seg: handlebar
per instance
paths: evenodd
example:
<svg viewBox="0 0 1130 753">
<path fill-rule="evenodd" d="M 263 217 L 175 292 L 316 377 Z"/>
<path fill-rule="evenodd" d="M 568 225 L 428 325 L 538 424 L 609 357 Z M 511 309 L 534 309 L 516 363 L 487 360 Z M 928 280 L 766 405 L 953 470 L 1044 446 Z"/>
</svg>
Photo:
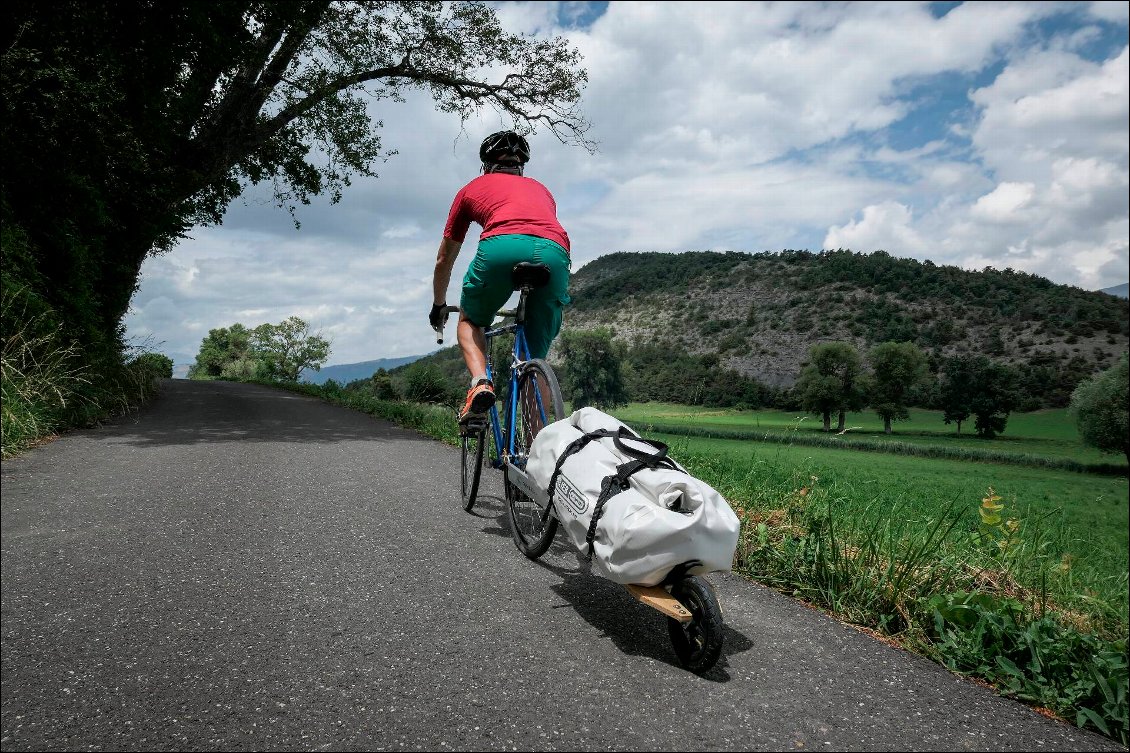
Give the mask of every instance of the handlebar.
<svg viewBox="0 0 1130 753">
<path fill-rule="evenodd" d="M 447 316 L 453 313 L 459 314 L 461 310 L 458 306 L 446 306 L 441 311 L 443 318 L 441 326 L 433 328 L 437 334 L 437 344 L 443 344 L 443 326 L 446 322 Z"/>
</svg>

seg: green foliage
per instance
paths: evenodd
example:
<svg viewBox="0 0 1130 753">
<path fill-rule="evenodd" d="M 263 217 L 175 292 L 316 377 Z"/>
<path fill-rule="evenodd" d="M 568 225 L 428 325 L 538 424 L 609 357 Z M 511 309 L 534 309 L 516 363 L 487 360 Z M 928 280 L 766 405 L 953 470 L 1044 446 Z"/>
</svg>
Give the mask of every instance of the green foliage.
<svg viewBox="0 0 1130 753">
<path fill-rule="evenodd" d="M 1130 407 L 1128 403 L 1130 391 L 1130 367 L 1128 363 L 1129 356 L 1124 353 L 1116 365 L 1080 385 L 1073 393 L 1070 406 L 1084 442 L 1105 452 L 1113 453 L 1122 452 L 1130 462 Z"/>
<path fill-rule="evenodd" d="M 773 404 L 778 396 L 777 392 L 755 380 L 728 368 L 720 367 L 718 357 L 711 354 L 700 356 L 691 355 L 686 349 L 670 342 L 661 342 L 640 345 L 626 349 L 624 355 L 624 377 L 628 399 L 639 402 L 659 401 L 711 407 L 757 407 Z"/>
<path fill-rule="evenodd" d="M 212 329 L 202 341 L 194 363 L 189 372 L 189 379 L 238 379 L 266 378 L 265 370 L 261 373 L 257 372 L 258 359 L 255 353 L 252 340 L 253 332 L 244 325 L 237 323 L 227 327 Z"/>
<path fill-rule="evenodd" d="M 719 273 L 724 273 L 748 255 L 734 253 L 690 252 L 678 254 L 621 252 L 602 256 L 584 267 L 585 275 L 575 287 L 572 307 L 582 311 L 600 308 L 610 301 L 618 302 L 631 295 L 643 296 L 654 293 L 680 294 Z"/>
<path fill-rule="evenodd" d="M 90 371 L 82 363 L 79 350 L 65 339 L 62 327 L 49 309 L 28 289 L 5 283 L 0 301 L 6 331 L 0 352 L 0 444 L 4 458 L 18 453 L 39 438 L 49 435 L 65 425 L 76 407 L 75 403 L 83 400 L 82 388 L 90 383 Z"/>
<path fill-rule="evenodd" d="M 321 336 L 311 333 L 306 322 L 295 315 L 277 324 L 265 323 L 255 328 L 252 336 L 255 354 L 264 365 L 268 376 L 285 381 L 297 382 L 303 369 L 319 370 L 330 354 L 330 342 Z"/>
<path fill-rule="evenodd" d="M 920 348 L 909 342 L 885 342 L 873 348 L 869 355 L 872 373 L 867 393 L 869 406 L 884 419 L 886 433 L 891 433 L 890 421 L 908 418 L 909 402 L 914 390 L 926 377 L 926 358 Z"/>
<path fill-rule="evenodd" d="M 970 409 L 974 416 L 977 435 L 984 438 L 992 438 L 1004 432 L 1009 414 L 1014 410 L 1020 401 L 1020 396 L 1016 389 L 1017 376 L 1015 370 L 1002 364 L 990 362 L 986 359 L 979 359 L 970 397 Z"/>
<path fill-rule="evenodd" d="M 459 388 L 452 385 L 434 364 L 418 361 L 403 367 L 402 376 L 404 385 L 402 393 L 406 401 L 416 403 L 433 403 L 453 407 L 458 406 L 461 396 Z"/>
<path fill-rule="evenodd" d="M 974 415 L 977 435 L 984 438 L 992 438 L 1004 431 L 1009 414 L 1019 406 L 1021 397 L 1018 387 L 1020 375 L 1015 369 L 999 363 L 994 363 L 984 356 L 964 356 L 950 358 L 945 361 L 939 387 L 939 406 L 943 411 L 945 423 L 956 423 L 960 433 L 961 422 Z"/>
<path fill-rule="evenodd" d="M 171 365 L 167 358 L 158 354 L 144 354 L 127 364 L 100 363 L 97 370 L 83 359 L 83 352 L 74 341 L 68 341 L 66 331 L 53 309 L 33 292 L 5 278 L 0 299 L 0 313 L 5 323 L 5 333 L 0 350 L 0 456 L 11 457 L 57 432 L 78 426 L 87 426 L 130 409 L 150 398 L 157 390 L 157 381 Z"/>
<path fill-rule="evenodd" d="M 840 418 L 838 429 L 844 430 L 844 412 L 861 410 L 866 404 L 866 397 L 863 390 L 863 370 L 862 359 L 854 346 L 844 342 L 819 343 L 809 348 L 808 365 L 803 368 L 793 391 L 800 401 L 803 409 L 823 416 L 824 430 L 830 430 L 830 413 L 838 411 Z"/>
<path fill-rule="evenodd" d="M 300 318 L 293 316 L 278 324 L 264 324 L 251 329 L 239 323 L 223 328 L 212 329 L 203 340 L 194 364 L 189 371 L 189 379 L 222 379 L 240 381 L 276 380 L 296 382 L 304 368 L 319 370 L 329 356 L 330 344 L 328 340 L 310 332 L 308 325 Z"/>
<path fill-rule="evenodd" d="M 375 399 L 384 401 L 397 400 L 401 397 L 392 380 L 387 370 L 381 368 L 376 371 L 370 379 L 370 388 Z"/>
<path fill-rule="evenodd" d="M 743 378 L 767 380 L 760 368 L 778 378 L 784 367 L 799 375 L 804 351 L 795 346 L 784 352 L 774 344 L 781 342 L 850 341 L 862 351 L 883 341 L 912 342 L 935 357 L 935 372 L 943 359 L 957 355 L 989 355 L 1017 370 L 1018 411 L 1067 406 L 1073 388 L 1093 373 L 1115 344 L 1125 343 L 1130 326 L 1130 305 L 1123 299 L 1053 283 L 1037 276 L 988 268 L 978 272 L 893 257 L 885 253 L 864 254 L 841 250 L 817 253 L 787 250 L 777 253 L 616 253 L 604 255 L 576 271 L 571 281 L 573 319 L 582 328 L 601 326 L 633 312 L 632 325 L 642 336 L 630 345 L 639 348 L 648 339 L 674 342 L 693 355 L 715 350 L 740 364 Z M 1081 353 L 1063 347 L 1069 337 L 1083 338 L 1085 330 L 1108 336 Z M 914 394 L 911 404 L 926 404 L 922 395 Z M 651 315 L 663 325 L 647 328 Z M 634 399 L 644 399 L 645 392 L 633 392 Z"/>
<path fill-rule="evenodd" d="M 321 385 L 299 382 L 273 382 L 269 385 L 316 397 L 390 421 L 455 446 L 459 445 L 459 431 L 454 412 L 450 406 L 442 405 L 380 400 L 352 385 L 347 385 L 343 388 L 331 379 Z"/>
<path fill-rule="evenodd" d="M 130 362 L 130 366 L 152 374 L 154 378 L 173 378 L 174 363 L 172 359 L 163 354 L 147 352 L 139 355 Z"/>
<path fill-rule="evenodd" d="M 950 669 L 988 681 L 1007 696 L 1049 708 L 1083 728 L 1090 727 L 1126 745 L 1130 728 L 1127 709 L 1128 687 L 1127 640 L 1108 640 L 1064 625 L 1049 615 L 1030 619 L 1015 599 L 976 592 L 957 591 L 936 594 L 923 601 L 923 611 L 932 618 L 928 623 L 934 657 Z"/>
<path fill-rule="evenodd" d="M 975 378 L 974 363 L 972 359 L 956 357 L 947 359 L 939 384 L 938 406 L 943 412 L 944 424 L 956 423 L 958 434 L 961 430 L 961 424 L 971 416 L 971 400 Z"/>
<path fill-rule="evenodd" d="M 611 331 L 605 327 L 592 330 L 576 330 L 562 332 L 557 344 L 563 364 L 558 371 L 565 398 L 571 402 L 573 409 L 592 406 L 607 410 L 627 403 L 627 392 L 621 367 L 622 349 L 613 344 Z"/>
</svg>

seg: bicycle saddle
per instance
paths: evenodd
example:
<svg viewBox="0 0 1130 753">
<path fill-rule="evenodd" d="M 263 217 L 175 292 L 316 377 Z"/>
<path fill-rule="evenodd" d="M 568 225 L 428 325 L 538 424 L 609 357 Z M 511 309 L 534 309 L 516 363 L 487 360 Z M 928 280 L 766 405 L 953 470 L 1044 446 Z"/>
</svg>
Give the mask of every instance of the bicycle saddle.
<svg viewBox="0 0 1130 753">
<path fill-rule="evenodd" d="M 550 269 L 547 265 L 528 262 L 520 262 L 513 267 L 512 274 L 513 289 L 517 290 L 527 286 L 531 288 L 539 288 L 548 284 L 551 274 Z"/>
</svg>

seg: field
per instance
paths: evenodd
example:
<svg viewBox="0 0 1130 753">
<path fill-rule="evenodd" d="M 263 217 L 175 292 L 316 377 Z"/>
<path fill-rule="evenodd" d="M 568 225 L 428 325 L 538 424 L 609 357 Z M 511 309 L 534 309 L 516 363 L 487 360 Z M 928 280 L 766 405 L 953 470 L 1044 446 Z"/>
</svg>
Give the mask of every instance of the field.
<svg viewBox="0 0 1130 753">
<path fill-rule="evenodd" d="M 1125 624 L 1127 564 L 1130 553 L 1130 495 L 1125 475 L 1083 473 L 994 462 L 977 462 L 800 444 L 806 437 L 824 436 L 818 419 L 773 411 L 704 410 L 667 404 L 634 404 L 612 412 L 643 434 L 670 443 L 674 458 L 688 457 L 692 472 L 701 468 L 736 507 L 765 511 L 785 504 L 790 494 L 800 487 L 814 487 L 844 515 L 874 515 L 885 509 L 908 521 L 920 521 L 923 528 L 946 512 L 964 514 L 963 525 L 971 537 L 977 531 L 978 509 L 990 486 L 1001 499 L 1006 517 L 1020 522 L 1019 539 L 1029 538 L 1030 551 L 1039 545 L 1043 559 L 1052 558 L 1071 570 L 1071 578 L 1058 585 L 1075 593 L 1058 595 L 1061 602 L 1106 602 L 1116 621 Z M 1006 448 L 1008 453 L 1053 457 L 1090 463 L 1125 464 L 1125 460 L 1084 447 L 1066 411 L 1052 410 L 1015 416 L 1009 421 L 1007 438 L 986 441 L 955 433 L 936 412 L 915 410 L 910 421 L 897 423 L 894 436 L 884 436 L 879 418 L 865 414 L 849 414 L 847 425 L 856 437 L 895 443 L 914 443 L 941 447 Z M 654 427 L 674 427 L 755 437 L 757 430 L 775 435 L 774 442 L 666 433 Z M 798 443 L 782 442 L 780 435 L 792 432 Z"/>
<path fill-rule="evenodd" d="M 943 424 L 941 412 L 911 408 L 909 420 L 894 422 L 892 435 L 883 434 L 882 420 L 874 413 L 849 413 L 846 417 L 846 431 L 841 437 L 846 441 L 864 439 L 868 441 L 970 449 L 986 453 L 1026 454 L 1071 460 L 1087 464 L 1127 465 L 1125 456 L 1104 454 L 1081 443 L 1077 430 L 1065 409 L 1052 409 L 1011 415 L 1005 433 L 993 439 L 979 439 L 974 433 L 972 421 L 965 422 L 959 435 L 955 426 Z M 630 425 L 644 428 L 648 425 L 684 427 L 716 431 L 720 433 L 737 432 L 794 433 L 801 436 L 826 437 L 819 417 L 784 411 L 743 411 L 720 409 L 697 409 L 692 406 L 657 403 L 635 403 L 615 411 L 617 416 Z M 837 418 L 833 415 L 833 437 Z"/>
</svg>

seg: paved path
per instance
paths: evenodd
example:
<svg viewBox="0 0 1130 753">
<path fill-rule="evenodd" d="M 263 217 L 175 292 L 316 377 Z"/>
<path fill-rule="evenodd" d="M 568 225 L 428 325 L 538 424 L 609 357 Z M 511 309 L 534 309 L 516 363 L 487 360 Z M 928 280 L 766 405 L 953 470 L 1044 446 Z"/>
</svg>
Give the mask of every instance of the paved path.
<svg viewBox="0 0 1130 753">
<path fill-rule="evenodd" d="M 484 507 L 468 515 L 458 505 L 457 450 L 368 416 L 290 393 L 246 385 L 169 380 L 160 399 L 139 414 L 102 428 L 71 434 L 2 465 L 2 750 L 995 750 L 1125 750 L 1104 738 L 1050 720 L 737 576 L 711 576 L 728 622 L 724 658 L 710 677 L 698 677 L 677 667 L 661 615 L 633 602 L 622 588 L 589 574 L 561 536 L 541 565 L 522 558 L 510 541 L 496 475 L 490 474 Z"/>
</svg>

